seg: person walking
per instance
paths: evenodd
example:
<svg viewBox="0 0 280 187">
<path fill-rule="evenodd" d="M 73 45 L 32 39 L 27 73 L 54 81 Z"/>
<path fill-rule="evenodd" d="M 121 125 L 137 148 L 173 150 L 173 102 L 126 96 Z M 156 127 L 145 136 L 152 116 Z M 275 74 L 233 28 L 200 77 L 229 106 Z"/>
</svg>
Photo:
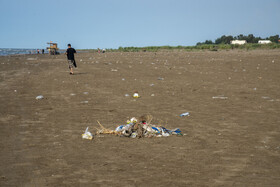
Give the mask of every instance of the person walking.
<svg viewBox="0 0 280 187">
<path fill-rule="evenodd" d="M 68 48 L 66 52 L 67 58 L 68 59 L 68 63 L 70 71 L 70 75 L 74 75 L 73 69 L 75 66 L 75 68 L 77 67 L 74 56 L 74 53 L 76 53 L 76 50 L 70 46 L 72 45 L 70 44 L 68 44 Z"/>
</svg>

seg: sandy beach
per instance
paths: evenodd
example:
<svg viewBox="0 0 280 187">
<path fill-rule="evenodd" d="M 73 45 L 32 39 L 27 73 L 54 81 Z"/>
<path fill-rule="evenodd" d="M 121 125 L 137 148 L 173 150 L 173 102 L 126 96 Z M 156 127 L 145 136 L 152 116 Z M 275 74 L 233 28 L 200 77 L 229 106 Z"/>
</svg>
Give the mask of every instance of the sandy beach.
<svg viewBox="0 0 280 187">
<path fill-rule="evenodd" d="M 0 140 L 1 153 L 0 158 L 0 186 L 177 186 L 278 186 L 280 182 L 280 65 L 280 50 L 233 50 L 229 51 L 199 51 L 193 52 L 175 51 L 122 53 L 114 52 L 101 54 L 95 53 L 76 53 L 77 68 L 73 77 L 69 72 L 65 55 L 20 55 L 0 57 Z M 153 116 L 152 123 L 170 128 L 180 128 L 184 135 L 158 138 L 146 138 L 136 139 L 107 135 L 96 135 L 92 141 L 82 139 L 81 135 L 87 126 L 93 134 L 98 126 L 97 120 L 107 128 L 114 129 L 132 117 L 138 117 L 147 113 Z M 179 114 L 189 112 L 190 116 L 180 118 Z M 132 97 L 135 90 L 141 97 L 136 99 Z M 34 99 L 41 94 L 45 98 L 41 100 Z"/>
</svg>

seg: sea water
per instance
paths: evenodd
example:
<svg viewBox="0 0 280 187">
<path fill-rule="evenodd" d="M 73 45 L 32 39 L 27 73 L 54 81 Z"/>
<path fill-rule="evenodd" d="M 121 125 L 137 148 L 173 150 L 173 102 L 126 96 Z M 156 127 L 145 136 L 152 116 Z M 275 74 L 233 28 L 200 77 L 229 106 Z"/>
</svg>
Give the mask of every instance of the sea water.
<svg viewBox="0 0 280 187">
<path fill-rule="evenodd" d="M 21 54 L 34 54 L 36 53 L 36 49 L 25 49 L 9 48 L 0 48 L 0 56 L 12 55 Z"/>
<path fill-rule="evenodd" d="M 30 49 L 14 48 L 0 48 L 0 56 L 14 55 L 27 54 L 37 54 L 37 49 Z M 58 52 L 62 54 L 65 53 L 66 50 L 58 50 Z M 44 53 L 47 54 L 48 52 L 48 50 L 46 49 L 44 49 Z M 41 53 L 41 49 L 39 49 L 40 55 Z"/>
</svg>

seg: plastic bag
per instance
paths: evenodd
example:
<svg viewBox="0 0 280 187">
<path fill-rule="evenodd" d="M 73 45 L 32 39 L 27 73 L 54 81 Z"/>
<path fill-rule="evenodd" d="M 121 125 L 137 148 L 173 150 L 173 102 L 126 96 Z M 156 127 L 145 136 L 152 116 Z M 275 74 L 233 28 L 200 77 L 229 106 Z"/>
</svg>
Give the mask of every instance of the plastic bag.
<svg viewBox="0 0 280 187">
<path fill-rule="evenodd" d="M 93 134 L 92 136 L 91 132 L 88 131 L 88 127 L 87 127 L 84 134 L 82 134 L 82 138 L 85 139 L 92 140 L 93 138 Z"/>
<path fill-rule="evenodd" d="M 124 130 L 123 129 L 124 125 L 122 125 L 118 126 L 115 130 L 116 132 L 120 132 Z"/>
</svg>

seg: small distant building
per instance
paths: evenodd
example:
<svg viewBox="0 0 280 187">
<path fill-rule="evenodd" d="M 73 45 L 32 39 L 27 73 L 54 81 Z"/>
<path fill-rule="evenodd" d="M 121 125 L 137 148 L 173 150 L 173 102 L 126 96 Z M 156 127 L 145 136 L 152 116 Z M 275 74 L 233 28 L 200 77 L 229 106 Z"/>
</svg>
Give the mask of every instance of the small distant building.
<svg viewBox="0 0 280 187">
<path fill-rule="evenodd" d="M 259 39 L 258 44 L 266 44 L 273 43 L 269 40 L 260 40 Z"/>
<path fill-rule="evenodd" d="M 46 43 L 50 45 L 50 47 L 47 47 L 47 51 L 48 50 L 50 55 L 54 55 L 59 54 L 58 50 L 60 49 L 56 46 L 58 46 L 57 43 L 55 43 L 51 41 L 51 42 Z"/>
<path fill-rule="evenodd" d="M 247 41 L 245 40 L 232 40 L 230 43 L 234 45 L 236 44 L 239 45 L 243 45 L 247 43 Z"/>
</svg>

